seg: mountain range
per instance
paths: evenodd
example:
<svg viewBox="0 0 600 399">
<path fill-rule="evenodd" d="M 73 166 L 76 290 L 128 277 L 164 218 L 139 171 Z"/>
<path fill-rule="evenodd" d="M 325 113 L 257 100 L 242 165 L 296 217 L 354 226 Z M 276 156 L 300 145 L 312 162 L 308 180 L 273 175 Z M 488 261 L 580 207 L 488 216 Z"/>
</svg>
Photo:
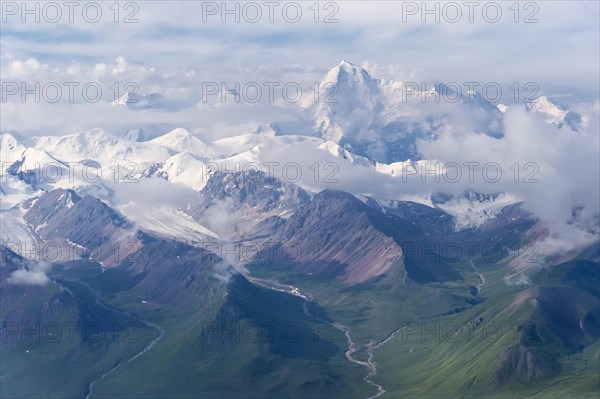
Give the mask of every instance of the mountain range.
<svg viewBox="0 0 600 399">
<path fill-rule="evenodd" d="M 407 83 L 375 79 L 364 69 L 343 60 L 319 82 L 320 101 L 298 105 L 297 118 L 263 125 L 257 131 L 209 141 L 181 127 L 161 135 L 145 134 L 134 127 L 123 138 L 99 129 L 77 133 L 21 139 L 7 132 L 0 135 L 2 258 L 0 270 L 1 309 L 0 376 L 2 397 L 328 397 L 596 397 L 600 356 L 600 241 L 595 223 L 577 224 L 583 208 L 568 209 L 572 226 L 586 238 L 549 253 L 544 246 L 559 240 L 551 226 L 524 197 L 528 191 L 512 192 L 504 186 L 426 184 L 421 170 L 428 170 L 427 178 L 449 180 L 437 167 L 451 163 L 423 157 L 423 143 L 435 143 L 450 131 L 500 141 L 505 135 L 505 118 L 519 105 L 495 106 L 478 93 L 454 94 L 456 102 L 427 100 L 447 96 L 451 88 L 441 85 L 420 92 Z M 541 96 L 522 109 L 524 115 L 567 142 L 581 134 L 586 118 Z M 159 110 L 165 99 L 149 93 L 136 107 Z M 113 105 L 130 106 L 126 97 Z"/>
</svg>

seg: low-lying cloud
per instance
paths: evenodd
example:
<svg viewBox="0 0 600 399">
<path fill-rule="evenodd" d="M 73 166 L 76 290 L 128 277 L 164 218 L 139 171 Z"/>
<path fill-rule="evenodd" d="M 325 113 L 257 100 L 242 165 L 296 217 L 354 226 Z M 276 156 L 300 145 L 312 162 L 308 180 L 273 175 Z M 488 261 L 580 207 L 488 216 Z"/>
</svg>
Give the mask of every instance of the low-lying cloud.
<svg viewBox="0 0 600 399">
<path fill-rule="evenodd" d="M 19 269 L 10 274 L 7 280 L 9 284 L 35 286 L 45 286 L 51 281 L 47 274 L 50 270 L 52 266 L 50 263 L 43 261 L 29 265 L 27 269 Z"/>
</svg>

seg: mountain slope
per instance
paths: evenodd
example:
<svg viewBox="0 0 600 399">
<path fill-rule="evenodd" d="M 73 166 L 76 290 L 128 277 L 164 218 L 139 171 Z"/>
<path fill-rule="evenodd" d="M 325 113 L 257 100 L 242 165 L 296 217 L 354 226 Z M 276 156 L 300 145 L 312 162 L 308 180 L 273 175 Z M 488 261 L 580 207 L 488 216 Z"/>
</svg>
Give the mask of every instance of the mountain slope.
<svg viewBox="0 0 600 399">
<path fill-rule="evenodd" d="M 57 246 L 59 251 L 56 260 L 87 258 L 94 259 L 106 267 L 110 267 L 118 263 L 127 254 L 137 251 L 140 245 L 133 225 L 122 216 L 101 201 L 88 195 L 81 197 L 71 190 L 56 189 L 34 200 L 23 217 L 35 233 L 42 241 L 44 247 Z"/>
<path fill-rule="evenodd" d="M 231 238 L 242 238 L 247 239 L 257 235 L 261 236 L 272 233 L 274 229 L 281 225 L 286 218 L 300 206 L 308 201 L 310 197 L 303 189 L 295 185 L 283 182 L 255 169 L 246 171 L 231 173 L 217 172 L 213 173 L 200 193 L 200 198 L 198 202 L 191 205 L 188 211 L 198 222 L 205 224 L 214 231 L 219 232 L 222 239 Z"/>
<path fill-rule="evenodd" d="M 178 153 L 186 151 L 202 159 L 206 159 L 214 156 L 214 151 L 206 144 L 185 129 L 181 128 L 177 128 L 163 135 L 148 141 L 150 143 L 167 148 Z"/>
<path fill-rule="evenodd" d="M 304 314 L 302 298 L 254 285 L 209 251 L 154 237 L 143 237 L 144 244 L 139 253 L 130 256 L 117 268 L 110 269 L 90 282 L 113 306 L 127 309 L 138 316 L 163 327 L 164 335 L 147 354 L 94 385 L 98 396 L 138 397 L 147 395 L 212 398 L 216 395 L 231 397 L 261 397 L 275 394 L 287 397 L 354 397 L 367 395 L 371 392 L 367 386 L 352 380 L 360 375 L 361 368 L 346 361 L 343 350 L 344 336 L 338 331 L 331 331 L 331 340 L 319 339 L 317 320 Z"/>
<path fill-rule="evenodd" d="M 143 322 L 127 314 L 105 306 L 97 300 L 93 294 L 70 270 L 78 270 L 82 276 L 99 273 L 100 269 L 96 263 L 80 262 L 53 265 L 47 272 L 50 279 L 46 284 L 26 284 L 23 277 L 16 279 L 15 271 L 34 270 L 39 266 L 20 257 L 5 247 L 1 247 L 2 257 L 0 264 L 0 295 L 2 299 L 0 310 L 1 329 L 0 354 L 0 374 L 2 378 L 0 393 L 3 397 L 25 398 L 46 397 L 81 397 L 86 395 L 89 382 L 108 369 L 142 351 L 147 343 L 156 337 L 156 332 Z"/>
<path fill-rule="evenodd" d="M 392 285 L 405 284 L 407 279 L 430 281 L 441 281 L 460 278 L 453 268 L 442 260 L 432 261 L 433 257 L 424 261 L 417 253 L 405 253 L 405 249 L 426 238 L 425 234 L 409 220 L 391 215 L 387 215 L 365 204 L 353 196 L 346 193 L 326 190 L 314 196 L 312 200 L 298 209 L 275 234 L 265 242 L 266 248 L 258 255 L 257 260 L 286 264 L 297 272 L 334 276 L 349 284 L 359 284 L 369 282 L 379 282 Z"/>
</svg>

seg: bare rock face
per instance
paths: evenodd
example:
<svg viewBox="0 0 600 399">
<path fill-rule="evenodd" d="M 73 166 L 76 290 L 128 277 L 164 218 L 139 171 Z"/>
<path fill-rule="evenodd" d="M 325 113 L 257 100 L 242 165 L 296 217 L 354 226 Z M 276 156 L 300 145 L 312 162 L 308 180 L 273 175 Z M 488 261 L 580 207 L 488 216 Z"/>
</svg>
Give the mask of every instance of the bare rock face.
<svg viewBox="0 0 600 399">
<path fill-rule="evenodd" d="M 310 200 L 310 196 L 301 188 L 295 185 L 286 183 L 269 176 L 262 172 L 252 171 L 229 173 L 217 172 L 212 175 L 201 192 L 201 200 L 188 209 L 194 219 L 206 225 L 218 234 L 222 238 L 228 239 L 247 238 L 269 235 L 300 206 Z"/>
<path fill-rule="evenodd" d="M 376 283 L 396 285 L 405 284 L 407 277 L 417 282 L 459 280 L 460 276 L 451 265 L 435 257 L 424 257 L 415 249 L 428 244 L 430 248 L 452 231 L 452 217 L 439 210 L 408 202 L 398 202 L 384 207 L 375 200 L 368 198 L 361 200 L 349 193 L 326 190 L 311 197 L 300 187 L 277 180 L 257 171 L 213 174 L 200 194 L 202 199 L 188 208 L 188 212 L 200 223 L 206 226 L 218 235 L 220 240 L 250 243 L 257 248 L 248 258 L 258 261 L 269 261 L 285 264 L 302 273 L 314 273 L 335 277 L 348 284 Z M 403 249 L 410 248 L 408 253 Z"/>
<path fill-rule="evenodd" d="M 401 246 L 396 243 L 393 238 L 385 234 L 375 226 L 373 218 L 381 216 L 350 194 L 326 190 L 316 195 L 311 202 L 301 207 L 269 241 L 271 245 L 269 252 L 274 255 L 274 261 L 288 263 L 298 270 L 311 273 L 333 274 L 348 283 L 355 284 L 378 280 L 393 281 L 402 280 L 407 276 L 403 267 L 403 252 Z M 266 252 L 261 255 L 266 256 Z"/>
<path fill-rule="evenodd" d="M 43 195 L 32 203 L 24 216 L 24 220 L 29 224 L 41 241 L 41 245 L 54 246 L 61 255 L 60 260 L 72 260 L 78 258 L 90 258 L 99 262 L 108 267 L 118 264 L 127 255 L 138 250 L 141 245 L 132 224 L 121 215 L 98 199 L 87 195 L 82 198 L 72 190 L 56 189 Z"/>
</svg>

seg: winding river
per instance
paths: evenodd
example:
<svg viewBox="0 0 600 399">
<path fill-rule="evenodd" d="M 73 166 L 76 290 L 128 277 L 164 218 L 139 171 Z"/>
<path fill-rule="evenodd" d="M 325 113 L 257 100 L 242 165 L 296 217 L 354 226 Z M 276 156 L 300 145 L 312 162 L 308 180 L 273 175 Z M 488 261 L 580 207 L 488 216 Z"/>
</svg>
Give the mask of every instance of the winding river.
<svg viewBox="0 0 600 399">
<path fill-rule="evenodd" d="M 406 327 L 399 328 L 391 333 L 388 337 L 376 344 L 367 346 L 368 360 L 364 361 L 354 358 L 354 354 L 360 349 L 352 339 L 350 333 L 350 329 L 346 326 L 340 323 L 333 323 L 310 313 L 308 306 L 312 299 L 307 295 L 302 293 L 299 288 L 270 280 L 256 278 L 244 273 L 245 277 L 250 281 L 257 285 L 270 289 L 294 295 L 303 299 L 303 310 L 306 315 L 320 323 L 327 324 L 344 333 L 347 340 L 347 349 L 344 356 L 351 362 L 366 368 L 368 374 L 362 379 L 368 384 L 377 389 L 377 393 L 366 399 L 374 399 L 383 395 L 386 391 L 383 386 L 372 380 L 377 372 L 376 364 L 373 359 L 375 351 L 395 337 L 395 334 L 399 332 Z"/>
<path fill-rule="evenodd" d="M 115 371 L 124 364 L 131 362 L 140 356 L 149 351 L 153 348 L 155 344 L 163 338 L 165 331 L 157 324 L 139 319 L 133 315 L 120 309 L 112 309 L 101 302 L 99 293 L 90 286 L 86 281 L 78 281 L 83 285 L 93 294 L 96 304 L 110 311 L 117 311 L 132 318 L 148 327 L 156 329 L 159 333 L 159 335 L 151 341 L 139 352 L 130 358 L 123 362 L 120 362 L 100 376 L 100 377 L 93 381 L 88 386 L 88 392 L 84 399 L 89 399 L 93 393 L 94 384 L 96 383 Z"/>
<path fill-rule="evenodd" d="M 377 393 L 366 399 L 374 399 L 379 397 L 386 393 L 384 387 L 373 380 L 377 373 L 377 365 L 374 360 L 375 351 L 379 349 L 394 338 L 397 333 L 401 331 L 406 327 L 399 328 L 391 333 L 384 339 L 376 343 L 371 343 L 365 347 L 368 355 L 367 361 L 359 360 L 354 357 L 355 353 L 360 349 L 352 339 L 350 328 L 340 323 L 328 321 L 317 316 L 311 313 L 309 309 L 309 305 L 312 300 L 308 295 L 302 293 L 299 288 L 270 280 L 255 278 L 244 273 L 245 277 L 251 282 L 264 288 L 286 293 L 299 297 L 303 299 L 303 311 L 307 317 L 315 320 L 320 323 L 327 324 L 344 333 L 347 341 L 347 349 L 345 352 L 345 358 L 349 361 L 367 369 L 367 373 L 363 380 L 368 384 L 376 389 Z M 88 399 L 92 396 L 94 385 L 115 371 L 124 364 L 131 362 L 150 350 L 163 338 L 165 331 L 157 324 L 139 319 L 127 312 L 120 310 L 121 313 L 125 314 L 146 325 L 157 330 L 160 334 L 151 341 L 139 352 L 127 360 L 119 363 L 96 379 L 89 384 L 87 394 L 84 398 Z M 94 295 L 97 304 L 108 309 L 100 300 L 98 292 L 94 290 L 86 283 L 82 282 Z"/>
</svg>

